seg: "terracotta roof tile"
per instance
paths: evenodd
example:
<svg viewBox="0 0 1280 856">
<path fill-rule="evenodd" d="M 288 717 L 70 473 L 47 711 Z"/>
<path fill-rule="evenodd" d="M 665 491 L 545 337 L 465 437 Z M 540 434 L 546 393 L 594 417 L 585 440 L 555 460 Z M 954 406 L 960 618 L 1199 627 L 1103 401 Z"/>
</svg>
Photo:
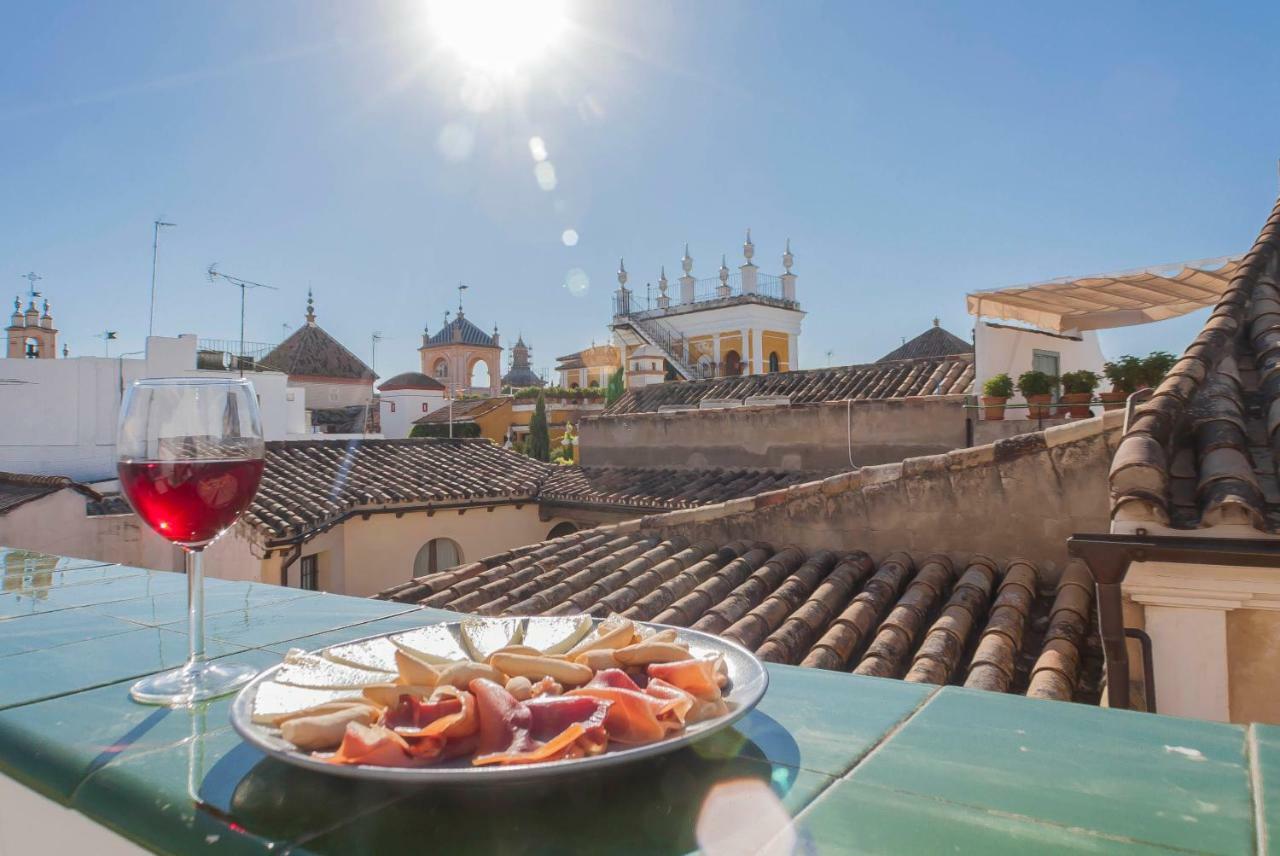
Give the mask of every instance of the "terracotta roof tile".
<svg viewBox="0 0 1280 856">
<path fill-rule="evenodd" d="M 1280 296 L 1275 279 L 1280 225 L 1279 201 L 1204 326 L 1148 402 L 1139 405 L 1114 459 L 1110 479 L 1113 519 L 1132 524 L 1155 523 L 1181 529 L 1239 523 L 1271 534 L 1280 534 L 1280 486 L 1276 466 L 1280 454 Z"/>
<path fill-rule="evenodd" d="M 916 564 L 906 553 L 892 553 L 877 561 L 864 552 L 837 552 L 741 541 L 718 545 L 608 527 L 582 532 L 431 575 L 383 592 L 381 598 L 490 615 L 612 613 L 720 634 L 751 649 L 767 661 L 932 683 L 962 683 L 971 687 L 1060 699 L 1094 699 L 1102 655 L 1093 636 L 1092 586 L 1086 570 L 1076 562 L 1066 568 L 1054 593 L 1041 593 L 1037 565 L 1019 558 L 1004 564 L 978 554 L 959 562 L 939 553 Z"/>
<path fill-rule="evenodd" d="M 685 508 L 758 494 L 821 479 L 827 472 L 734 468 L 688 469 L 623 467 L 556 467 L 548 475 L 541 488 L 540 497 L 543 502 L 573 504 L 584 503 L 632 510 Z"/>
<path fill-rule="evenodd" d="M 415 420 L 413 424 L 447 424 L 451 419 L 455 423 L 472 422 L 478 417 L 494 411 L 512 400 L 510 396 L 497 396 L 493 397 L 454 400 L 451 409 L 448 405 L 439 408 Z"/>
<path fill-rule="evenodd" d="M 363 380 L 371 382 L 377 378 L 373 371 L 354 354 L 315 323 L 308 323 L 300 327 L 283 342 L 267 354 L 260 362 L 261 367 L 296 376 L 308 376 Z"/>
<path fill-rule="evenodd" d="M 657 412 L 661 407 L 676 406 L 696 408 L 703 399 L 744 399 L 754 396 L 788 397 L 792 405 L 832 401 L 893 398 L 926 395 L 964 394 L 970 392 L 974 375 L 972 353 L 949 356 L 735 377 L 655 384 L 628 391 L 605 411 L 605 416 L 636 413 Z"/>
<path fill-rule="evenodd" d="M 974 349 L 972 344 L 942 328 L 935 322 L 934 326 L 880 358 L 877 362 L 883 362 L 908 359 L 933 358 L 973 353 Z"/>
<path fill-rule="evenodd" d="M 104 498 L 91 488 L 63 476 L 50 476 L 32 475 L 0 471 L 0 516 L 28 502 L 37 500 L 67 488 L 73 489 L 91 500 L 100 501 Z"/>
</svg>

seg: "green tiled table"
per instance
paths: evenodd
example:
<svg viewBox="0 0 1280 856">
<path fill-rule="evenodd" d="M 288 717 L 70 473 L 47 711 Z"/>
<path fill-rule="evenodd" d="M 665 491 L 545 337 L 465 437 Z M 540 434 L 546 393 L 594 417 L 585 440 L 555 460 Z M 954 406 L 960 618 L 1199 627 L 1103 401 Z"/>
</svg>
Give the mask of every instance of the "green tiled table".
<svg viewBox="0 0 1280 856">
<path fill-rule="evenodd" d="M 131 703 L 127 687 L 139 676 L 181 662 L 185 648 L 181 576 L 28 554 L 0 549 L 6 584 L 0 596 L 0 772 L 157 852 L 300 853 L 494 852 L 549 853 L 751 851 L 822 853 L 1265 852 L 1268 827 L 1280 834 L 1280 728 L 1232 726 L 770 665 L 771 687 L 760 706 L 731 730 L 664 758 L 551 786 L 458 789 L 382 786 L 317 775 L 269 759 L 242 742 L 228 725 L 229 698 L 184 711 Z M 449 612 L 251 584 L 214 581 L 208 590 L 210 650 L 216 655 L 266 668 L 293 646 L 310 648 L 448 619 Z"/>
</svg>

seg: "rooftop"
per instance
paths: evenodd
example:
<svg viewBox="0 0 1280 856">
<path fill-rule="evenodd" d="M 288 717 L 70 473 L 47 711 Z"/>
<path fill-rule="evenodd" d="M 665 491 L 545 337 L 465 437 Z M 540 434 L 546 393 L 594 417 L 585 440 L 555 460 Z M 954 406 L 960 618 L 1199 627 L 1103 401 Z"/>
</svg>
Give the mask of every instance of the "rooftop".
<svg viewBox="0 0 1280 856">
<path fill-rule="evenodd" d="M 1241 526 L 1250 533 L 1280 534 L 1280 480 L 1276 477 L 1280 455 L 1280 288 L 1277 284 L 1277 247 L 1280 242 L 1280 205 L 1278 201 L 1249 252 L 1230 265 L 1231 279 L 1202 329 L 1149 400 L 1138 407 L 1113 461 L 1110 480 L 1113 519 L 1124 526 L 1164 525 L 1177 529 L 1196 529 L 1224 524 Z"/>
<path fill-rule="evenodd" d="M 935 358 L 962 355 L 971 355 L 975 352 L 972 344 L 940 327 L 939 320 L 935 318 L 933 326 L 923 333 L 908 341 L 879 359 L 878 363 L 889 362 L 906 359 Z"/>
<path fill-rule="evenodd" d="M 459 343 L 483 347 L 495 348 L 499 347 L 496 340 L 496 327 L 493 335 L 486 333 L 465 317 L 464 313 L 460 308 L 456 316 L 435 333 L 424 338 L 423 348 Z"/>
<path fill-rule="evenodd" d="M 423 373 L 410 371 L 398 374 L 379 385 L 378 389 L 383 392 L 402 390 L 429 390 L 442 391 L 446 390 L 446 386 L 436 379 Z"/>
<path fill-rule="evenodd" d="M 102 500 L 101 496 L 91 488 L 64 476 L 45 476 L 14 473 L 0 471 L 0 516 L 29 502 L 48 496 L 64 489 L 72 489 L 93 500 Z"/>
<path fill-rule="evenodd" d="M 664 407 L 698 407 L 703 400 L 746 399 L 752 397 L 786 397 L 792 405 L 833 401 L 901 398 L 915 396 L 961 394 L 970 392 L 974 375 L 972 353 L 945 357 L 916 359 L 849 366 L 655 384 L 628 391 L 605 412 L 605 416 L 655 412 Z"/>
<path fill-rule="evenodd" d="M 582 504 L 626 510 L 670 509 L 692 507 L 756 494 L 818 479 L 824 474 L 802 471 L 739 469 L 697 469 L 561 466 L 550 470 L 539 491 L 539 498 L 543 503 Z"/>
<path fill-rule="evenodd" d="M 420 847 L 425 829 L 437 849 L 515 852 L 535 844 L 557 853 L 598 849 L 601 841 L 624 841 L 649 852 L 678 853 L 778 839 L 785 850 L 886 853 L 1119 851 L 1262 853 L 1280 828 L 1275 801 L 1261 798 L 1280 787 L 1280 727 L 1230 725 L 769 664 L 770 686 L 758 707 L 725 732 L 670 756 L 602 773 L 571 787 L 429 790 L 362 785 L 282 765 L 244 743 L 227 724 L 230 696 L 185 709 L 163 710 L 130 702 L 127 689 L 137 677 L 177 665 L 186 654 L 184 576 L 62 558 L 22 556 L 13 573 L 41 567 L 33 586 L 0 595 L 0 775 L 8 816 L 47 818 L 39 832 L 48 852 L 119 850 L 121 837 L 154 852 L 396 853 Z M 211 656 L 265 669 L 294 647 L 309 649 L 455 618 L 438 610 L 247 583 L 209 580 L 207 638 Z"/>
<path fill-rule="evenodd" d="M 308 296 L 307 322 L 265 355 L 259 362 L 261 368 L 283 372 L 291 376 L 301 376 L 369 381 L 375 380 L 377 376 L 361 359 L 316 324 L 312 298 Z"/>
<path fill-rule="evenodd" d="M 414 420 L 414 424 L 446 424 L 451 421 L 458 423 L 472 422 L 478 417 L 494 411 L 512 402 L 512 396 L 495 396 L 480 398 L 469 398 L 454 400 L 451 405 L 444 406 Z"/>
</svg>

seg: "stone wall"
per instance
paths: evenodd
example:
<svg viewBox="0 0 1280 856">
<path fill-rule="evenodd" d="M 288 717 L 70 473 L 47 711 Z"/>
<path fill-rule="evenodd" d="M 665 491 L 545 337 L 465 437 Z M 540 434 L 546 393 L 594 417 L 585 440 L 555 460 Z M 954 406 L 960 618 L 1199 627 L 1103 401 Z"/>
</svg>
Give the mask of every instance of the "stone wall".
<svg viewBox="0 0 1280 856">
<path fill-rule="evenodd" d="M 581 421 L 579 447 L 583 466 L 677 467 L 681 468 L 740 467 L 822 470 L 838 470 L 880 464 L 962 448 L 967 445 L 965 396 L 931 396 L 896 399 L 765 407 L 745 407 L 607 416 Z"/>
<path fill-rule="evenodd" d="M 1005 559 L 1023 556 L 1039 564 L 1046 584 L 1055 582 L 1066 562 L 1065 538 L 1076 532 L 1107 532 L 1109 527 L 1107 469 L 1118 438 L 1122 415 L 1118 412 L 980 446 L 871 467 L 779 491 L 620 524 L 619 529 L 641 529 L 722 543 L 731 539 L 770 540 L 776 547 L 791 542 L 805 549 L 863 549 L 878 559 L 895 550 L 908 551 L 919 561 L 932 552 L 951 552 L 958 561 L 978 551 Z"/>
</svg>

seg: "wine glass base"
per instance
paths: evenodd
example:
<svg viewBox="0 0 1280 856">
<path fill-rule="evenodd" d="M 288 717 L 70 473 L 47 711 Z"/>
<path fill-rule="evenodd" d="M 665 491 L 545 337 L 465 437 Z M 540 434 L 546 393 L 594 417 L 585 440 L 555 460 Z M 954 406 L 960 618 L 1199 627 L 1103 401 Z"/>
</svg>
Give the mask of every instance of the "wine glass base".
<svg viewBox="0 0 1280 856">
<path fill-rule="evenodd" d="M 149 676 L 138 681 L 130 689 L 131 698 L 141 703 L 180 707 L 225 695 L 242 687 L 257 675 L 258 670 L 250 665 L 215 661 L 197 661 L 173 670 Z"/>
</svg>

